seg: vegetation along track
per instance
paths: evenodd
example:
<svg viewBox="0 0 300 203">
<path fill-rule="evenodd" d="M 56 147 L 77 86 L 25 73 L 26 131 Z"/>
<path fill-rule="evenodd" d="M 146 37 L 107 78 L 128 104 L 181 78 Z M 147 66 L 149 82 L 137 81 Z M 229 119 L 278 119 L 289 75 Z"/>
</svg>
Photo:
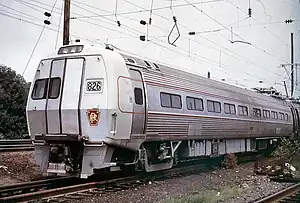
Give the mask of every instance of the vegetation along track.
<svg viewBox="0 0 300 203">
<path fill-rule="evenodd" d="M 284 203 L 293 203 L 300 202 L 300 179 L 293 178 L 295 179 L 287 178 L 281 178 L 277 179 L 277 178 L 270 179 L 279 182 L 286 182 L 295 183 L 295 184 L 278 192 L 264 198 L 254 202 L 257 203 L 273 203 L 277 202 Z"/>
<path fill-rule="evenodd" d="M 110 176 L 104 177 L 103 175 L 100 181 L 98 176 L 87 180 L 83 180 L 74 178 L 64 178 L 38 181 L 26 183 L 5 187 L 0 187 L 0 202 L 18 202 L 39 200 L 47 202 L 51 200 L 57 201 L 75 199 L 80 199 L 95 194 L 101 194 L 109 192 L 113 192 L 130 188 L 135 187 L 138 185 L 148 183 L 154 180 L 161 180 L 173 177 L 179 177 L 177 176 L 187 175 L 209 171 L 219 167 L 221 159 L 219 158 L 213 158 L 209 159 L 204 159 L 200 161 L 195 161 L 193 165 L 182 164 L 175 168 L 163 171 L 148 173 L 125 174 L 114 176 Z M 252 161 L 247 157 L 246 157 L 247 161 Z M 246 158 L 241 158 L 242 163 L 244 159 Z"/>
<path fill-rule="evenodd" d="M 34 145 L 33 145 L 31 140 L 29 139 L 20 139 L 16 140 L 0 140 L 0 152 L 11 151 L 25 151 L 34 150 Z"/>
</svg>

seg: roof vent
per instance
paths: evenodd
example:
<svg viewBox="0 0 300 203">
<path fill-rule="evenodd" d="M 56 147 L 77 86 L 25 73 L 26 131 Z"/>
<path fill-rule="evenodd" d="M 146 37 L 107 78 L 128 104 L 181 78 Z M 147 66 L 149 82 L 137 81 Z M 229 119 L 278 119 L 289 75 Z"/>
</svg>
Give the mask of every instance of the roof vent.
<svg viewBox="0 0 300 203">
<path fill-rule="evenodd" d="M 143 62 L 145 63 L 147 67 L 151 67 L 150 63 L 146 61 Z"/>
<path fill-rule="evenodd" d="M 131 63 L 135 64 L 136 63 L 134 59 L 129 58 L 125 58 L 125 62 Z"/>
<path fill-rule="evenodd" d="M 160 70 L 159 66 L 155 63 L 152 64 L 154 65 L 156 70 Z"/>
</svg>

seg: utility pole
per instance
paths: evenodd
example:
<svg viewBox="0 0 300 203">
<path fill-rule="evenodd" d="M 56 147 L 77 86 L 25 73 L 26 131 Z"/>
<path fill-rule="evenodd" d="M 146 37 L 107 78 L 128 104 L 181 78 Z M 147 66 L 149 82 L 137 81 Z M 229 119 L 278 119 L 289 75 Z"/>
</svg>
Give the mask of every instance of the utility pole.
<svg viewBox="0 0 300 203">
<path fill-rule="evenodd" d="M 68 45 L 70 40 L 69 35 L 70 18 L 70 0 L 64 0 L 64 22 L 63 39 L 63 45 Z"/>
<path fill-rule="evenodd" d="M 291 96 L 293 96 L 294 90 L 294 58 L 293 43 L 293 33 L 291 33 Z"/>
</svg>

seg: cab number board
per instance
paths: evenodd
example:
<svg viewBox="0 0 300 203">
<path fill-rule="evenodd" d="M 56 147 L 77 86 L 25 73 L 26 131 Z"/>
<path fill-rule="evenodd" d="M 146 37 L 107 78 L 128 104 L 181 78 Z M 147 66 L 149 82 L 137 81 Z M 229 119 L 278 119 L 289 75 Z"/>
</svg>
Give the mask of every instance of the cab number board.
<svg viewBox="0 0 300 203">
<path fill-rule="evenodd" d="M 87 81 L 86 90 L 89 92 L 102 92 L 102 88 L 103 84 L 102 80 L 95 80 L 91 81 Z"/>
</svg>

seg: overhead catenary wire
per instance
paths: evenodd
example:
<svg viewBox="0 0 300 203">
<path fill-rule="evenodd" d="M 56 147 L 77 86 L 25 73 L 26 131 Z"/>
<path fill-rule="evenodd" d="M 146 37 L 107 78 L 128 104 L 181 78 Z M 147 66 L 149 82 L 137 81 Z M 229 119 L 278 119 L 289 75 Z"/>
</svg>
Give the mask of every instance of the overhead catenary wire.
<svg viewBox="0 0 300 203">
<path fill-rule="evenodd" d="M 219 66 L 219 62 L 215 62 L 218 64 Z M 186 50 L 185 49 L 185 51 L 186 51 Z"/>
<path fill-rule="evenodd" d="M 263 27 L 265 30 L 279 41 L 285 45 L 285 46 L 290 47 L 290 45 L 289 45 L 285 42 L 279 37 L 271 31 L 268 29 L 267 28 L 265 25 L 269 24 L 267 23 L 264 24 L 262 23 L 254 17 L 252 17 L 258 24 L 259 25 L 263 25 Z M 234 6 L 239 10 L 244 13 L 247 14 L 247 12 L 239 7 L 239 6 L 234 3 L 233 3 L 229 0 L 224 0 L 227 2 L 233 6 Z M 256 0 L 261 3 L 263 3 L 259 0 Z M 297 51 L 299 52 L 300 48 Z M 284 23 L 284 21 L 281 22 Z M 265 10 L 265 5 L 264 8 Z M 271 21 L 270 23 L 272 23 Z"/>
<path fill-rule="evenodd" d="M 209 15 L 201 9 L 200 9 L 192 3 L 191 4 L 188 0 L 184 0 L 188 3 L 198 11 L 200 12 L 218 24 L 222 27 L 229 31 L 230 33 L 231 31 L 231 30 L 214 18 Z M 272 57 L 277 59 L 278 60 L 285 62 L 287 62 L 286 60 L 282 59 L 271 53 L 257 46 L 252 43 L 249 45 L 260 51 Z M 248 40 L 245 40 L 245 39 L 241 37 L 237 34 L 233 32 L 231 33 L 243 41 L 247 42 L 246 41 Z"/>
<path fill-rule="evenodd" d="M 118 13 L 119 16 L 124 15 L 140 13 L 147 12 L 151 11 L 151 9 L 145 9 L 141 10 L 135 11 L 122 12 Z M 75 17 L 78 18 L 90 18 L 105 17 L 112 16 L 115 14 L 106 14 L 102 15 L 96 14 L 98 15 L 93 15 L 85 16 Z M 211 0 L 205 1 L 201 0 L 200 2 L 196 2 L 194 3 L 195 5 L 202 4 L 218 2 L 225 1 L 223 0 Z M 165 7 L 161 7 L 153 8 L 152 10 L 152 14 L 154 10 L 155 11 L 161 10 L 168 9 L 171 7 L 169 6 L 163 6 Z M 171 6 L 174 8 L 189 6 L 189 4 L 180 4 L 176 5 Z M 74 2 L 80 3 L 87 6 L 94 7 L 92 6 L 82 2 L 76 1 L 74 0 Z M 99 8 L 99 10 L 106 11 L 104 10 Z"/>
<path fill-rule="evenodd" d="M 278 75 L 278 73 L 276 72 L 274 72 L 265 67 L 262 66 L 252 61 L 246 57 L 243 56 L 237 53 L 232 51 L 225 47 L 207 38 L 203 36 L 199 35 L 200 37 L 205 39 L 216 45 L 220 46 L 221 47 L 227 51 L 232 53 L 238 56 L 239 57 L 244 59 L 248 61 L 254 65 L 252 66 L 257 66 L 262 68 L 268 71 L 273 74 Z M 131 1 L 126 0 L 122 0 L 141 9 L 146 9 L 136 4 L 131 2 Z M 168 18 L 158 14 L 154 13 L 153 14 L 158 16 L 162 18 L 162 19 L 169 20 Z M 188 30 L 189 32 L 191 29 L 179 23 L 177 24 L 184 28 Z M 158 27 L 157 25 L 156 27 Z M 228 29 L 227 27 L 226 29 Z"/>
<path fill-rule="evenodd" d="M 39 20 L 39 18 L 29 15 L 28 14 L 18 10 L 10 7 L 1 3 L 0 2 L 0 6 L 1 6 L 8 9 L 13 11 L 26 17 L 27 18 L 29 18 Z"/>
<path fill-rule="evenodd" d="M 133 35 L 132 37 L 134 37 Z M 230 49 L 229 51 L 231 51 Z M 102 25 L 102 27 L 103 27 L 103 26 Z M 123 32 L 123 34 L 124 34 L 124 33 Z M 247 58 L 247 60 L 248 60 L 248 59 Z"/>
<path fill-rule="evenodd" d="M 39 43 L 45 29 L 45 28 L 47 25 L 45 24 L 42 29 L 40 34 L 36 42 L 32 51 L 25 67 L 22 73 L 22 76 L 24 76 L 25 71 L 26 71 L 31 60 L 36 48 Z M 50 14 L 51 14 L 57 2 L 57 0 L 55 0 L 55 2 L 52 9 L 51 8 Z"/>
</svg>

